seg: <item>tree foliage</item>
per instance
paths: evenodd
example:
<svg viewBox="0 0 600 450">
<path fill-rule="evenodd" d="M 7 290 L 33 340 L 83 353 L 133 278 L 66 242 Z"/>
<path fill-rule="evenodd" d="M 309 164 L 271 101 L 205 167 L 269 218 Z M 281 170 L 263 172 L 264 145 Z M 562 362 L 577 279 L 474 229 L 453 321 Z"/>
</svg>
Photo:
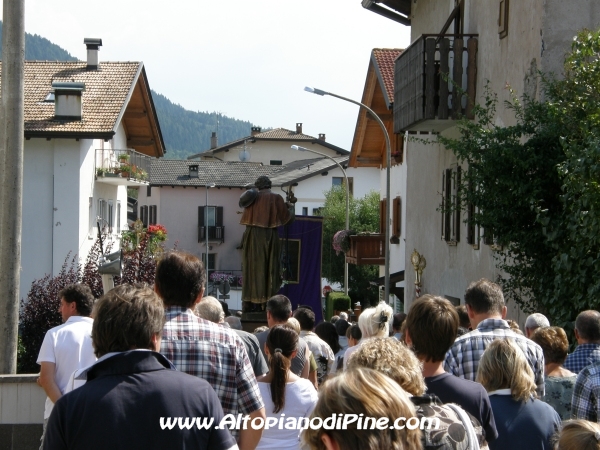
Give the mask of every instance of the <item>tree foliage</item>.
<svg viewBox="0 0 600 450">
<path fill-rule="evenodd" d="M 345 215 L 346 211 L 345 194 L 345 187 L 335 186 L 325 193 L 325 201 L 321 213 L 324 217 L 323 228 L 323 246 L 322 275 L 331 282 L 337 282 L 343 285 L 344 279 L 344 269 L 345 255 L 341 252 L 338 256 L 332 246 L 332 239 L 336 232 L 345 229 Z M 350 228 L 357 232 L 379 232 L 379 194 L 372 190 L 362 198 L 350 198 L 349 218 Z M 379 277 L 378 266 L 360 266 L 349 264 L 349 294 L 353 303 L 360 301 L 363 306 L 378 303 L 378 290 L 369 283 Z"/>
<path fill-rule="evenodd" d="M 516 125 L 503 127 L 495 124 L 497 97 L 486 87 L 485 102 L 475 107 L 476 121 L 461 121 L 459 138 L 439 137 L 439 141 L 454 152 L 459 162 L 467 167 L 461 181 L 459 195 L 463 212 L 471 204 L 476 208 L 471 222 L 483 228 L 483 234 L 495 238 L 497 266 L 504 273 L 500 278 L 507 299 L 516 301 L 526 312 L 536 310 L 548 315 L 553 323 L 570 328 L 570 323 L 580 311 L 598 307 L 600 290 L 600 193 L 600 50 L 600 32 L 583 31 L 577 36 L 565 61 L 565 78 L 559 80 L 540 74 L 544 101 L 525 98 L 520 102 L 513 91 L 512 100 L 505 105 L 515 113 Z"/>
<path fill-rule="evenodd" d="M 58 310 L 60 303 L 58 296 L 59 291 L 70 284 L 79 283 L 88 284 L 95 298 L 103 296 L 102 278 L 98 272 L 98 267 L 102 253 L 99 239 L 92 247 L 84 264 L 80 264 L 76 257 L 67 256 L 60 271 L 56 276 L 46 275 L 42 278 L 34 281 L 26 299 L 21 301 L 20 321 L 19 325 L 20 343 L 18 354 L 18 373 L 35 373 L 39 371 L 39 367 L 36 363 L 37 357 L 46 332 L 50 329 L 61 324 L 61 317 Z M 141 283 L 154 284 L 157 260 L 164 252 L 164 239 L 156 239 L 156 232 L 143 230 L 138 245 L 131 245 L 123 249 L 122 265 L 123 265 L 122 277 L 115 277 L 115 285 Z M 111 248 L 107 248 L 104 253 L 109 253 Z M 102 237 L 104 242 L 107 236 Z"/>
</svg>

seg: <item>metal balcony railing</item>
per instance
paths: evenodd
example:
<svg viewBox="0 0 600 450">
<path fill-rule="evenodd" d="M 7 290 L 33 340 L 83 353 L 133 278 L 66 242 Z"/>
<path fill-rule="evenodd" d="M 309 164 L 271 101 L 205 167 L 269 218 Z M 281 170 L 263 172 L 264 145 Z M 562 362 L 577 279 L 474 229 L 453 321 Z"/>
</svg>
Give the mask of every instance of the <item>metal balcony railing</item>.
<svg viewBox="0 0 600 450">
<path fill-rule="evenodd" d="M 206 239 L 206 228 L 208 228 L 208 240 L 211 242 L 219 242 L 224 243 L 224 226 L 207 226 L 209 227 L 202 226 L 198 226 L 198 242 L 204 242 Z"/>
<path fill-rule="evenodd" d="M 428 131 L 440 131 L 452 125 L 451 121 L 464 116 L 472 120 L 476 87 L 478 34 L 465 34 L 463 35 L 423 35 L 409 46 L 396 60 L 394 79 L 395 88 L 394 103 L 394 134 L 413 130 Z"/>
<path fill-rule="evenodd" d="M 131 149 L 96 149 L 95 167 L 97 176 L 120 176 L 124 178 L 147 182 L 149 174 L 151 162 L 154 158 L 148 156 L 137 152 Z"/>
</svg>

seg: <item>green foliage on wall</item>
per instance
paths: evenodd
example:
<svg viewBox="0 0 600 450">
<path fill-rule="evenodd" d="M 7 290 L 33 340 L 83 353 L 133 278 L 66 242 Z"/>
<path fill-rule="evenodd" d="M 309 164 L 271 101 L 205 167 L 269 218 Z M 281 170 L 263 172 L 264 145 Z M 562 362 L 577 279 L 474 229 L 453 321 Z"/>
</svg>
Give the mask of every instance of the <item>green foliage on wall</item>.
<svg viewBox="0 0 600 450">
<path fill-rule="evenodd" d="M 484 229 L 484 234 L 493 235 L 497 246 L 497 265 L 506 275 L 500 279 L 507 299 L 517 302 L 526 311 L 537 310 L 549 316 L 551 323 L 569 328 L 578 313 L 586 309 L 597 309 L 600 304 L 600 174 L 600 33 L 585 30 L 578 34 L 565 61 L 565 79 L 558 80 L 540 75 L 544 93 L 542 102 L 532 99 L 518 100 L 515 95 L 508 105 L 515 114 L 516 125 L 504 127 L 494 125 L 497 97 L 486 88 L 485 103 L 476 107 L 476 121 L 461 121 L 459 139 L 439 137 L 440 142 L 455 153 L 459 161 L 466 167 L 461 184 L 460 196 L 463 212 L 470 203 L 477 207 L 472 222 Z"/>
</svg>

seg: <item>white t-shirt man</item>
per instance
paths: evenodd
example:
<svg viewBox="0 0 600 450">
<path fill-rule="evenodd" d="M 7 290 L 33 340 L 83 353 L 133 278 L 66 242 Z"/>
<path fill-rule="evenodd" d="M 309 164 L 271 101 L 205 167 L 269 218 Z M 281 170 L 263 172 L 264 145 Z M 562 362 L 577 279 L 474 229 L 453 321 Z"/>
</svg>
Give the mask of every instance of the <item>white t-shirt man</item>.
<svg viewBox="0 0 600 450">
<path fill-rule="evenodd" d="M 49 330 L 46 334 L 39 353 L 37 363 L 47 362 L 55 364 L 54 381 L 63 395 L 73 372 L 91 365 L 96 361 L 91 337 L 93 318 L 75 315 L 68 318 L 65 323 Z M 45 404 L 44 420 L 49 417 L 54 404 L 48 397 Z"/>
</svg>

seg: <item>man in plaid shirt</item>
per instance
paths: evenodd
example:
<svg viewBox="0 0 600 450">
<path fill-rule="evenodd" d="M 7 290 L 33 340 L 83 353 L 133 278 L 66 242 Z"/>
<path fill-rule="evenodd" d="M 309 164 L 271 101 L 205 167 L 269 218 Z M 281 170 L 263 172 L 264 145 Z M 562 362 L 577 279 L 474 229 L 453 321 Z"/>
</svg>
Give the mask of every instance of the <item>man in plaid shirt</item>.
<svg viewBox="0 0 600 450">
<path fill-rule="evenodd" d="M 538 396 L 542 398 L 544 394 L 544 356 L 540 346 L 522 335 L 515 333 L 504 319 L 507 311 L 501 287 L 487 279 L 482 279 L 469 285 L 465 295 L 465 302 L 473 331 L 459 337 L 448 351 L 444 363 L 444 369 L 458 377 L 475 381 L 479 362 L 485 350 L 495 339 L 504 338 L 511 338 L 524 353 L 526 358 L 534 373 Z"/>
<path fill-rule="evenodd" d="M 578 345 L 574 352 L 568 356 L 565 362 L 564 367 L 571 372 L 578 373 L 585 367 L 589 365 L 600 361 L 600 313 L 593 310 L 582 311 L 577 317 L 575 324 L 575 335 Z"/>
<path fill-rule="evenodd" d="M 169 359 L 178 370 L 201 378 L 207 381 L 217 393 L 225 414 L 250 416 L 250 421 L 258 417 L 264 420 L 266 416 L 264 406 L 253 370 L 243 343 L 235 333 L 227 328 L 200 318 L 193 314 L 192 309 L 203 297 L 205 282 L 205 271 L 202 263 L 196 256 L 182 252 L 171 252 L 160 261 L 156 271 L 155 290 L 162 299 L 165 306 L 165 323 L 162 336 L 161 353 Z M 249 424 L 246 429 L 240 429 L 238 443 L 240 450 L 254 450 L 263 434 L 261 429 L 255 430 Z M 235 430 L 231 433 L 237 438 L 239 432 Z"/>
<path fill-rule="evenodd" d="M 598 422 L 599 412 L 599 404 L 598 400 L 600 395 L 600 361 L 587 366 L 581 370 L 577 377 L 573 392 L 571 407 L 571 415 L 572 419 L 581 419 L 593 422 Z"/>
</svg>

